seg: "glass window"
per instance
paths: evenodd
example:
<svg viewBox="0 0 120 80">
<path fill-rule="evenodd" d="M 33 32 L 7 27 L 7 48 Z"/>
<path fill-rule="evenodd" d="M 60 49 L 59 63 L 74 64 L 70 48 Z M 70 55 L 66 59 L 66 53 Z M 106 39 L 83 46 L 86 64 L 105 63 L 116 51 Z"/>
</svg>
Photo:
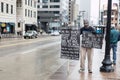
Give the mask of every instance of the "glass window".
<svg viewBox="0 0 120 80">
<path fill-rule="evenodd" d="M 30 0 L 28 0 L 28 7 L 30 4 Z"/>
<path fill-rule="evenodd" d="M 27 0 L 25 0 L 25 4 L 27 5 Z"/>
<path fill-rule="evenodd" d="M 61 13 L 59 11 L 54 11 L 53 13 L 57 14 Z"/>
<path fill-rule="evenodd" d="M 34 12 L 34 18 L 36 18 L 36 12 Z"/>
<path fill-rule="evenodd" d="M 32 6 L 32 0 L 31 1 L 31 8 Z"/>
<path fill-rule="evenodd" d="M 50 8 L 60 8 L 60 6 L 58 5 L 51 5 Z"/>
<path fill-rule="evenodd" d="M 6 4 L 6 13 L 8 13 L 8 12 L 9 8 L 8 10 L 9 6 L 10 5 Z"/>
<path fill-rule="evenodd" d="M 28 10 L 28 18 L 30 14 L 30 10 Z"/>
<path fill-rule="evenodd" d="M 41 7 L 43 8 L 47 8 L 49 7 L 45 5 L 43 6 Z"/>
<path fill-rule="evenodd" d="M 20 28 L 20 23 L 18 23 L 18 28 Z"/>
<path fill-rule="evenodd" d="M 38 5 L 37 8 L 40 8 L 40 5 Z"/>
<path fill-rule="evenodd" d="M 13 14 L 13 5 L 11 5 L 11 14 Z"/>
<path fill-rule="evenodd" d="M 4 4 L 5 3 L 1 2 L 1 12 L 4 12 Z"/>
<path fill-rule="evenodd" d="M 41 0 L 38 0 L 38 4 L 40 1 Z"/>
<path fill-rule="evenodd" d="M 50 0 L 50 2 L 60 2 L 60 0 Z"/>
<path fill-rule="evenodd" d="M 31 12 L 31 18 L 32 16 L 32 10 Z"/>
<path fill-rule="evenodd" d="M 25 9 L 25 16 L 27 16 L 27 9 Z"/>
<path fill-rule="evenodd" d="M 42 3 L 48 3 L 48 0 L 42 0 Z"/>
<path fill-rule="evenodd" d="M 17 7 L 22 7 L 22 1 L 18 0 L 17 1 Z"/>
<path fill-rule="evenodd" d="M 34 1 L 34 8 L 36 8 L 36 1 Z"/>
</svg>

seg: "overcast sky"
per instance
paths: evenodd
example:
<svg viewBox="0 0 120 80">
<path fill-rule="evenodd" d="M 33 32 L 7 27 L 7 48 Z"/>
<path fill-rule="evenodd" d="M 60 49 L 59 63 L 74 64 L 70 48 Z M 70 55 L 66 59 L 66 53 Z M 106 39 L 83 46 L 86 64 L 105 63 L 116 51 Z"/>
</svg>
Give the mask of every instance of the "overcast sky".
<svg viewBox="0 0 120 80">
<path fill-rule="evenodd" d="M 99 0 L 92 0 L 91 5 L 92 3 L 91 8 L 91 12 L 92 18 L 94 23 L 97 23 L 99 15 Z M 103 4 L 107 4 L 108 0 L 100 0 L 100 5 L 101 5 L 100 9 L 104 8 L 103 7 Z M 114 3 L 118 2 L 118 0 L 112 0 L 113 4 Z"/>
<path fill-rule="evenodd" d="M 97 24 L 98 19 L 99 15 L 99 0 L 91 0 L 91 17 L 95 25 L 96 24 Z M 104 8 L 103 7 L 103 4 L 107 4 L 108 0 L 100 0 L 100 7 L 101 5 L 100 9 Z M 120 0 L 112 0 L 113 3 L 115 3 L 119 1 Z M 76 0 L 77 2 L 78 5 L 80 2 L 80 0 Z"/>
</svg>

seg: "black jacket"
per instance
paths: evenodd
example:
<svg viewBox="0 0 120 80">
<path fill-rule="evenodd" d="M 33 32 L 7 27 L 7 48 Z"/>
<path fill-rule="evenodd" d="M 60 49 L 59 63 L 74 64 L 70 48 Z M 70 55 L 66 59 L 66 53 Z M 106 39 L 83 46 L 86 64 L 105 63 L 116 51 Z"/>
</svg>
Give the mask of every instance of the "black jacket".
<svg viewBox="0 0 120 80">
<path fill-rule="evenodd" d="M 86 32 L 90 32 L 94 34 L 96 34 L 96 32 L 94 28 L 90 26 L 88 27 L 82 27 L 80 30 L 80 35 L 83 34 L 84 30 Z"/>
</svg>

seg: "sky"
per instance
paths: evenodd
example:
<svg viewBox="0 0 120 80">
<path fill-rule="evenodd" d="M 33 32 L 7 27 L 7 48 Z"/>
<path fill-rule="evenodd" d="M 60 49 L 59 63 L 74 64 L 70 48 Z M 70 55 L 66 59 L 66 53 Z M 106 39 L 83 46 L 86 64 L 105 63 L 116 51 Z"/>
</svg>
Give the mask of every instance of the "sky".
<svg viewBox="0 0 120 80">
<path fill-rule="evenodd" d="M 91 16 L 94 23 L 95 24 L 99 23 L 97 22 L 99 18 L 99 0 L 92 0 L 91 3 L 92 4 L 91 7 Z M 102 9 L 103 8 L 103 4 L 107 4 L 108 0 L 100 0 L 100 9 Z M 118 2 L 118 0 L 112 0 L 112 3 L 114 3 Z"/>
</svg>

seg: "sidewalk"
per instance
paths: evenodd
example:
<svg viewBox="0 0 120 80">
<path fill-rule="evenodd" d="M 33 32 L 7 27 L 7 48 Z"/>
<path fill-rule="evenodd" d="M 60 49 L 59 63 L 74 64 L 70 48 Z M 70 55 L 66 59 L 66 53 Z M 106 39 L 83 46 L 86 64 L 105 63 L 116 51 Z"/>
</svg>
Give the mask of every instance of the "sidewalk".
<svg viewBox="0 0 120 80">
<path fill-rule="evenodd" d="M 112 66 L 114 67 L 114 72 L 106 73 L 108 72 L 100 72 L 100 67 L 102 66 L 102 62 L 104 58 L 105 50 L 104 52 L 105 48 L 104 47 L 100 50 L 101 49 L 96 49 L 94 50 L 93 65 L 93 73 L 88 73 L 87 63 L 85 64 L 86 65 L 85 67 L 85 71 L 80 73 L 78 72 L 79 68 L 79 61 L 71 61 L 70 59 L 69 70 L 69 75 L 67 71 L 68 69 L 68 65 L 67 65 L 68 63 L 67 62 L 62 66 L 51 76 L 50 76 L 49 80 L 120 80 L 120 52 L 119 54 L 120 50 L 120 42 L 118 45 L 117 58 L 117 62 L 116 66 Z M 111 55 L 111 61 L 112 59 L 112 53 Z M 104 44 L 103 46 L 105 46 Z M 87 62 L 87 59 L 86 61 Z"/>
<path fill-rule="evenodd" d="M 6 41 L 13 40 L 24 39 L 23 36 L 12 34 L 3 34 L 1 39 L 0 40 L 1 41 Z M 39 34 L 38 33 L 38 37 L 41 37 L 49 35 L 45 33 L 41 34 L 43 35 Z"/>
</svg>

